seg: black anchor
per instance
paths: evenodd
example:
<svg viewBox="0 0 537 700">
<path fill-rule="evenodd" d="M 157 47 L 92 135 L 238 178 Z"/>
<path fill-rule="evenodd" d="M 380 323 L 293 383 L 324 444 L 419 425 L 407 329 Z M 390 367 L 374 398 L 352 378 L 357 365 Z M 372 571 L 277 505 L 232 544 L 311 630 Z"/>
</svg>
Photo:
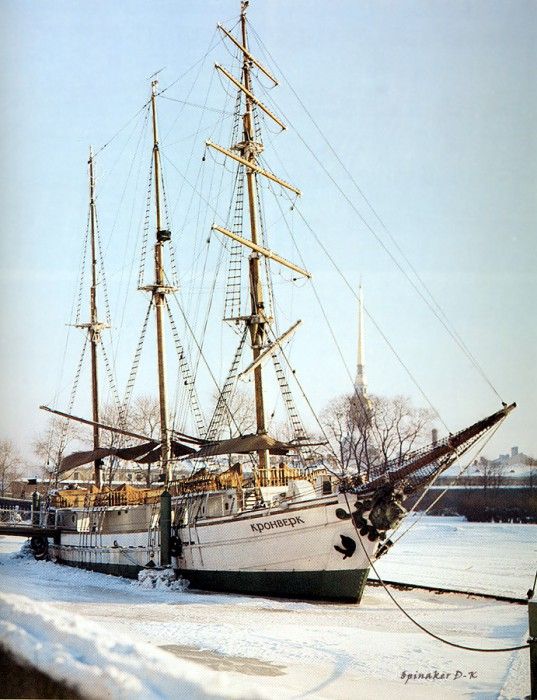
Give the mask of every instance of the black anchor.
<svg viewBox="0 0 537 700">
<path fill-rule="evenodd" d="M 342 558 L 345 559 L 352 556 L 356 549 L 356 542 L 351 538 L 347 536 L 340 535 L 342 546 L 334 545 L 334 549 L 345 556 Z"/>
</svg>

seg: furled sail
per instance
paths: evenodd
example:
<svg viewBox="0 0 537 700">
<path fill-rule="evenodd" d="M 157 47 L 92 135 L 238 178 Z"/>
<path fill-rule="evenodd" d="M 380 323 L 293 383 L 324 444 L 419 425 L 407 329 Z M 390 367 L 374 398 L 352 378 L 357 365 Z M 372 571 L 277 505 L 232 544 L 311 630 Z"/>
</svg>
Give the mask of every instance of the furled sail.
<svg viewBox="0 0 537 700">
<path fill-rule="evenodd" d="M 59 468 L 59 473 L 63 473 L 73 468 L 99 460 L 112 455 L 126 461 L 133 461 L 138 463 L 147 464 L 159 462 L 160 456 L 160 443 L 155 441 L 150 441 L 139 445 L 123 448 L 110 447 L 93 450 L 76 452 L 69 455 L 62 459 Z M 171 447 L 172 454 L 176 457 L 185 456 L 196 451 L 192 448 L 172 440 Z"/>
<path fill-rule="evenodd" d="M 296 446 L 288 443 L 284 443 L 279 441 L 267 434 L 250 434 L 217 442 L 201 447 L 195 454 L 191 454 L 189 458 L 204 458 L 221 455 L 232 454 L 242 454 L 264 450 L 268 450 L 271 454 L 280 455 L 286 455 L 289 451 L 296 450 Z"/>
</svg>

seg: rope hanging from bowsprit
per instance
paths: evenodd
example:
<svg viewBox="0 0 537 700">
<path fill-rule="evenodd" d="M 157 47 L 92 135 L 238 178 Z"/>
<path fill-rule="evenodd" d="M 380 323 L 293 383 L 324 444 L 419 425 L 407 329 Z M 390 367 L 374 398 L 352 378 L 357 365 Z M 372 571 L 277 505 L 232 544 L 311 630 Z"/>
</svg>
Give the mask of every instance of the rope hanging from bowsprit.
<svg viewBox="0 0 537 700">
<path fill-rule="evenodd" d="M 353 517 L 352 522 L 363 551 L 371 568 L 377 577 L 380 583 L 394 604 L 407 618 L 411 622 L 423 632 L 429 636 L 446 645 L 463 650 L 487 653 L 497 653 L 515 651 L 529 648 L 530 644 L 526 644 L 496 649 L 490 648 L 472 647 L 452 642 L 432 632 L 410 615 L 398 601 L 389 589 L 378 572 L 362 541 L 358 528 Z M 351 511 L 351 507 L 348 498 L 348 494 L 346 491 L 344 494 L 349 514 Z"/>
</svg>

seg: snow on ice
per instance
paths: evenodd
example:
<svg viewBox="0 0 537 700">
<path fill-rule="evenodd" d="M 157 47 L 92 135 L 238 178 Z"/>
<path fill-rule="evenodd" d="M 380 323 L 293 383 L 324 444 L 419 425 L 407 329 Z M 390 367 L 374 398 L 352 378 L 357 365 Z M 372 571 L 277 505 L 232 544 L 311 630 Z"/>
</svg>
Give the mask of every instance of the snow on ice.
<svg viewBox="0 0 537 700">
<path fill-rule="evenodd" d="M 188 582 L 182 579 L 176 580 L 174 570 L 170 568 L 162 570 L 148 569 L 139 572 L 138 577 L 138 581 L 133 583 L 137 583 L 143 588 L 148 589 L 184 591 L 188 588 Z"/>
<path fill-rule="evenodd" d="M 20 548 L 21 539 L 0 538 L 1 638 L 19 655 L 57 677 L 79 680 L 87 697 L 269 697 L 348 698 L 472 698 L 476 700 L 523 698 L 529 694 L 528 651 L 484 655 L 447 647 L 420 632 L 394 606 L 382 588 L 369 587 L 360 606 L 289 601 L 191 591 L 169 585 L 170 581 L 148 574 L 138 583 L 12 555 Z M 422 518 L 378 565 L 379 575 L 388 579 L 522 597 L 532 584 L 537 553 L 535 526 L 467 523 L 457 518 Z M 450 594 L 394 590 L 395 597 L 421 624 L 451 641 L 478 647 L 503 647 L 526 643 L 527 634 L 527 606 Z"/>
<path fill-rule="evenodd" d="M 76 614 L 65 613 L 43 602 L 37 603 L 24 596 L 2 593 L 0 597 L 0 641 L 27 664 L 35 665 L 48 675 L 77 689 L 84 697 L 100 699 L 105 698 L 145 699 L 154 698 L 266 698 L 252 684 L 241 686 L 225 675 L 210 670 L 201 674 L 198 665 L 184 660 L 179 666 L 170 654 L 148 644 L 136 641 L 126 636 L 104 634 L 101 626 Z"/>
</svg>

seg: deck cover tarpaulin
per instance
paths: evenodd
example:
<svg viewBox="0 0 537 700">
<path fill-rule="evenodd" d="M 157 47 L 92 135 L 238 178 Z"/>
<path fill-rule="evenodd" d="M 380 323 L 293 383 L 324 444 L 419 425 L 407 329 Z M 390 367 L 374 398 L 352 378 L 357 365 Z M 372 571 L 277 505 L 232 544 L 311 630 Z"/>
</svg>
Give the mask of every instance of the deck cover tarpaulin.
<svg viewBox="0 0 537 700">
<path fill-rule="evenodd" d="M 161 452 L 160 444 L 154 440 L 137 445 L 123 448 L 107 447 L 101 447 L 93 450 L 87 451 L 76 452 L 64 458 L 60 465 L 60 473 L 67 471 L 76 467 L 96 461 L 112 455 L 124 460 L 137 462 L 147 464 L 159 461 Z M 183 456 L 194 452 L 193 448 L 174 441 L 171 442 L 171 452 L 174 457 Z"/>
<path fill-rule="evenodd" d="M 194 454 L 190 455 L 191 458 L 204 458 L 214 456 L 229 454 L 242 454 L 264 450 L 268 450 L 271 454 L 284 455 L 297 448 L 292 445 L 288 444 L 279 441 L 267 434 L 261 434 L 259 435 L 251 434 L 217 442 L 204 446 Z"/>
</svg>

